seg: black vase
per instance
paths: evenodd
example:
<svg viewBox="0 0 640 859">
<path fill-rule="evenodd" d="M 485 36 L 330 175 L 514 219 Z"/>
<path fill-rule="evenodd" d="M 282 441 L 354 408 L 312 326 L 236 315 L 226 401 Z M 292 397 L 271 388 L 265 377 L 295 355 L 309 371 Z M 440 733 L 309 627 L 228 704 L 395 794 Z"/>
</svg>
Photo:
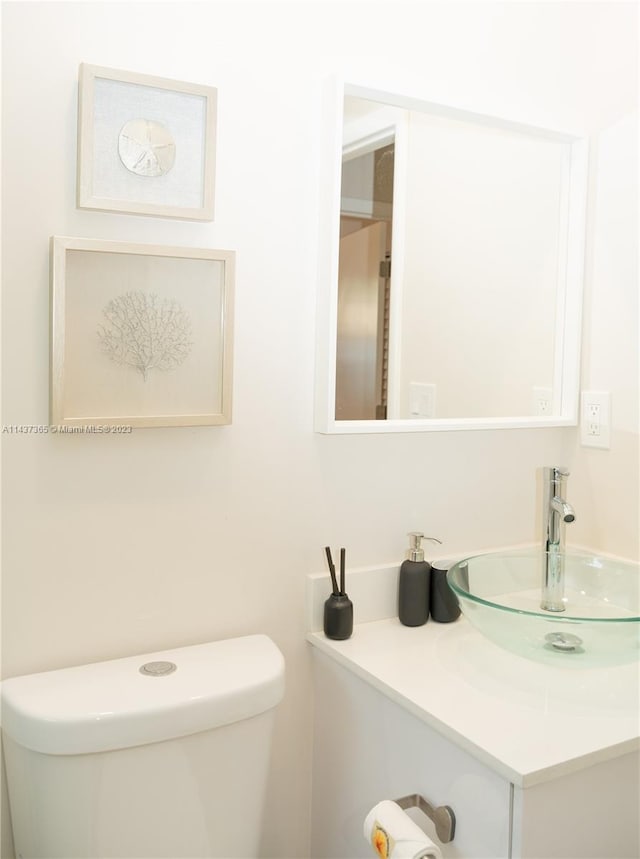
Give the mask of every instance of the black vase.
<svg viewBox="0 0 640 859">
<path fill-rule="evenodd" d="M 351 636 L 353 629 L 353 604 L 346 594 L 331 594 L 324 604 L 324 633 L 328 638 L 336 640 L 343 640 L 347 639 Z"/>
</svg>

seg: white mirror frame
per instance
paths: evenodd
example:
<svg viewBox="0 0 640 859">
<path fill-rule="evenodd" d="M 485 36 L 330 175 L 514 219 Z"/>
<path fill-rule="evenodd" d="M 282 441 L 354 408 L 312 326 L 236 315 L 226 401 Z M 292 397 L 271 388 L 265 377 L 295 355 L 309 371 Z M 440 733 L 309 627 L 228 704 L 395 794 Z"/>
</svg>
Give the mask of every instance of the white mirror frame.
<svg viewBox="0 0 640 859">
<path fill-rule="evenodd" d="M 578 420 L 580 353 L 588 171 L 588 142 L 586 138 L 481 114 L 412 97 L 393 94 L 366 84 L 351 83 L 335 78 L 327 82 L 323 95 L 323 135 L 320 152 L 318 289 L 317 302 L 315 406 L 315 430 L 320 433 L 335 434 L 442 431 L 576 426 Z M 399 107 L 531 134 L 569 144 L 568 215 L 566 229 L 566 253 L 564 261 L 564 294 L 559 296 L 556 312 L 557 326 L 554 390 L 560 392 L 553 414 L 546 416 L 364 420 L 335 420 L 339 234 L 341 179 L 343 148 L 343 105 L 345 95 L 376 101 Z"/>
</svg>

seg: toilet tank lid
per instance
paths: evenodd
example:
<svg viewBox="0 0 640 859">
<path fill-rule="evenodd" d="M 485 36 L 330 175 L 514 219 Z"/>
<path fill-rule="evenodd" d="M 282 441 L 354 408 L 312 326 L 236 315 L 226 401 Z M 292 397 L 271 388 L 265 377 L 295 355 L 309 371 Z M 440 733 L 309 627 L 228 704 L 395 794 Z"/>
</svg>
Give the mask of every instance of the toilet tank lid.
<svg viewBox="0 0 640 859">
<path fill-rule="evenodd" d="M 265 635 L 253 635 L 7 679 L 2 684 L 2 731 L 17 743 L 38 752 L 55 755 L 100 752 L 158 742 L 211 729 L 252 717 L 276 706 L 284 695 L 284 658 L 275 643 Z M 139 668 L 151 662 L 151 673 L 142 673 Z M 177 668 L 169 670 L 166 663 L 173 663 Z"/>
</svg>

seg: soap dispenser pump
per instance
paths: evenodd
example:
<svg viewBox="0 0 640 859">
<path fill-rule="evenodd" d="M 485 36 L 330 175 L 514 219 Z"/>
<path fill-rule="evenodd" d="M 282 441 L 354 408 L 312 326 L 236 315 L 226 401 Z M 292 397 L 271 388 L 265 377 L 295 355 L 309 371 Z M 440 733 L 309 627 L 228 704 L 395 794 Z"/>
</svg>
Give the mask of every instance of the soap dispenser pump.
<svg viewBox="0 0 640 859">
<path fill-rule="evenodd" d="M 420 532 L 409 532 L 410 546 L 407 555 L 400 568 L 398 595 L 398 615 L 402 624 L 408 626 L 420 626 L 427 622 L 429 614 L 430 574 L 431 566 L 425 559 L 421 541 L 427 539 L 440 543 L 437 538 L 426 537 Z"/>
</svg>

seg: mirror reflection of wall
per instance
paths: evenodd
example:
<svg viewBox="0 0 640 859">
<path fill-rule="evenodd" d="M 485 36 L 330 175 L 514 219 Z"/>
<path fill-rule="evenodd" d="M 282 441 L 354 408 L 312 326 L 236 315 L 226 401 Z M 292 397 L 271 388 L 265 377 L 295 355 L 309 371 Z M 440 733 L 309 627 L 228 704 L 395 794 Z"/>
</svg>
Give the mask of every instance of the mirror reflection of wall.
<svg viewBox="0 0 640 859">
<path fill-rule="evenodd" d="M 509 417 L 559 413 L 559 333 L 564 292 L 570 144 L 556 136 L 463 118 L 402 109 L 348 96 L 345 101 L 339 260 L 336 419 Z"/>
<path fill-rule="evenodd" d="M 511 132 L 412 112 L 408 138 L 408 169 L 411 179 L 406 188 L 406 234 L 403 287 L 401 354 L 399 374 L 400 417 L 409 417 L 411 381 L 435 385 L 435 417 L 454 417 L 534 414 L 534 388 L 553 388 L 559 231 L 562 221 L 564 147 Z"/>
</svg>

